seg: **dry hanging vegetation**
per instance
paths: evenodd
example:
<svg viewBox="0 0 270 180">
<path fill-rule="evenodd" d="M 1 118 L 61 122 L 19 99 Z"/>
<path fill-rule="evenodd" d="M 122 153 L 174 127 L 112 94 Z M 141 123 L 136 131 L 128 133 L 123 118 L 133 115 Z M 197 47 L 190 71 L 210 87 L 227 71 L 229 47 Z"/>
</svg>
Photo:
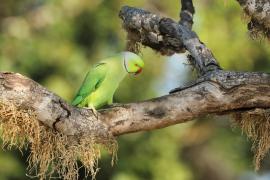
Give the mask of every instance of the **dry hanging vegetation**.
<svg viewBox="0 0 270 180">
<path fill-rule="evenodd" d="M 252 140 L 253 144 L 252 149 L 255 154 L 254 158 L 255 170 L 259 170 L 261 165 L 261 162 L 265 156 L 269 151 L 270 147 L 270 110 L 268 109 L 255 109 L 247 112 L 238 113 L 234 113 L 233 117 L 235 121 L 241 128 L 246 135 Z"/>
<path fill-rule="evenodd" d="M 117 148 L 117 144 L 113 140 L 104 144 L 97 143 L 97 139 L 88 136 L 84 137 L 68 136 L 60 133 L 40 123 L 36 118 L 35 114 L 30 110 L 25 110 L 19 109 L 12 104 L 8 104 L 0 103 L 0 112 L 1 116 L 0 119 L 1 135 L 3 143 L 3 148 L 10 149 L 13 147 L 20 149 L 21 151 L 26 148 L 29 148 L 31 153 L 28 159 L 29 165 L 28 169 L 31 176 L 36 176 L 43 180 L 47 177 L 52 177 L 57 172 L 59 176 L 65 179 L 78 179 L 78 159 L 86 168 L 87 172 L 86 176 L 90 175 L 94 178 L 97 171 L 98 170 L 97 165 L 101 147 L 106 149 L 113 155 L 112 164 L 114 160 Z"/>
</svg>

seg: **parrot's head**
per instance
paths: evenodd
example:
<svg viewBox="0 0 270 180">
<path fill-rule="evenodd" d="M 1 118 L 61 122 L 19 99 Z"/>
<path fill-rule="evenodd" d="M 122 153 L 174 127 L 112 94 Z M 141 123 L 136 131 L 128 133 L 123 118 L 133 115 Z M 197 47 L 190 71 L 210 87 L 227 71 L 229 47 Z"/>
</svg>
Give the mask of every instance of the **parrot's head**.
<svg viewBox="0 0 270 180">
<path fill-rule="evenodd" d="M 142 59 L 136 54 L 128 51 L 126 51 L 122 53 L 123 57 L 124 65 L 125 69 L 128 73 L 132 73 L 136 75 L 142 72 L 142 71 L 144 67 L 144 63 Z"/>
</svg>

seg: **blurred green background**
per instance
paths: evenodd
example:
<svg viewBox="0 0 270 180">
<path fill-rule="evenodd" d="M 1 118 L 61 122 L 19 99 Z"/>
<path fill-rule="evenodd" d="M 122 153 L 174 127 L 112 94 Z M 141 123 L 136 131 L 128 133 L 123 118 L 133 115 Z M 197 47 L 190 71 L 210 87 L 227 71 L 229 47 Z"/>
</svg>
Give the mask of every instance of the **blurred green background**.
<svg viewBox="0 0 270 180">
<path fill-rule="evenodd" d="M 117 15 L 122 5 L 127 5 L 140 7 L 162 15 L 171 17 L 178 21 L 180 5 L 179 0 L 55 0 L 0 0 L 0 71 L 14 71 L 28 76 L 69 101 L 78 89 L 86 73 L 92 64 L 105 57 L 109 56 L 125 49 L 125 32 L 121 27 L 121 22 Z M 110 156 L 104 155 L 99 164 L 101 169 L 97 176 L 97 180 L 214 180 L 251 179 L 270 178 L 267 174 L 270 169 L 268 156 L 259 175 L 255 175 L 253 171 L 251 144 L 238 128 L 231 128 L 229 116 L 219 117 L 208 116 L 197 121 L 190 122 L 150 132 L 143 132 L 120 136 L 119 141 L 118 162 L 114 167 L 110 167 Z M 196 10 L 194 29 L 198 34 L 203 42 L 211 49 L 222 66 L 227 70 L 258 71 L 269 72 L 270 64 L 270 44 L 264 40 L 251 40 L 247 34 L 246 21 L 239 6 L 235 0 L 226 1 L 220 0 L 202 0 L 194 2 Z M 171 57 L 163 57 L 148 48 L 142 48 L 142 55 L 146 65 L 142 74 L 138 77 L 128 76 L 117 90 L 115 97 L 115 102 L 130 102 L 143 100 L 167 94 L 170 90 L 195 77 L 191 67 L 186 64 L 185 55 L 175 55 Z M 29 179 L 26 175 L 26 159 L 29 152 L 25 151 L 23 155 L 16 150 L 12 151 L 6 151 L 0 150 L 0 180 Z M 84 173 L 81 168 L 81 180 Z"/>
</svg>

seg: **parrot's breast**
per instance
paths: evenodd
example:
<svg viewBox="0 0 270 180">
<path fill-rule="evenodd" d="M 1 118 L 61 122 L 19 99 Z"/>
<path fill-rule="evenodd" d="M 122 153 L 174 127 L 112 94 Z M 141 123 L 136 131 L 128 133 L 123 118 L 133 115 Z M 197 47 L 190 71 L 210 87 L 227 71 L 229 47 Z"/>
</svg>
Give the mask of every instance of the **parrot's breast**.
<svg viewBox="0 0 270 180">
<path fill-rule="evenodd" d="M 111 104 L 113 99 L 113 96 L 121 81 L 124 78 L 125 74 L 122 74 L 118 72 L 118 74 L 107 75 L 103 82 L 101 83 L 99 87 L 86 98 L 87 103 L 93 105 L 96 109 L 100 108 L 105 105 Z"/>
</svg>

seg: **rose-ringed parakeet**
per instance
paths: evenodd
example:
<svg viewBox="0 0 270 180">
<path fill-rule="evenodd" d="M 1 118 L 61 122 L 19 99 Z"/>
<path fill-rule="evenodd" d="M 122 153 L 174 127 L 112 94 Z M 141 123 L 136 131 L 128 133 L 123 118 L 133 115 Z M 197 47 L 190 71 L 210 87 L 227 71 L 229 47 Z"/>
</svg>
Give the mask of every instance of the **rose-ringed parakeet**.
<svg viewBox="0 0 270 180">
<path fill-rule="evenodd" d="M 95 115 L 97 115 L 96 109 L 100 108 L 105 105 L 112 104 L 113 100 L 113 96 L 119 84 L 128 73 L 139 74 L 142 70 L 144 66 L 143 60 L 137 55 L 131 52 L 123 52 L 117 55 L 103 60 L 90 69 L 85 78 L 77 94 L 72 102 L 72 105 L 80 107 L 86 107 L 91 108 Z"/>
</svg>

